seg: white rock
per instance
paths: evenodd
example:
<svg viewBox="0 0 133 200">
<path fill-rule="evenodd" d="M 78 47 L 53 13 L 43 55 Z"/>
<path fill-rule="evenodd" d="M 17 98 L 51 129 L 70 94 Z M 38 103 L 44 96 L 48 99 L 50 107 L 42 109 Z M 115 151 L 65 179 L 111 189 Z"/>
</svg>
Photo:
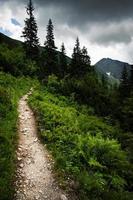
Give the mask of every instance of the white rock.
<svg viewBox="0 0 133 200">
<path fill-rule="evenodd" d="M 22 164 L 21 162 L 20 167 L 23 168 L 24 166 L 23 162 Z"/>
<path fill-rule="evenodd" d="M 61 200 L 68 200 L 68 199 L 63 193 L 60 197 Z"/>
<path fill-rule="evenodd" d="M 37 137 L 35 140 L 34 138 L 34 142 L 37 142 L 38 141 Z"/>
<path fill-rule="evenodd" d="M 20 161 L 23 159 L 19 157 L 17 158 L 19 162 Z"/>
</svg>

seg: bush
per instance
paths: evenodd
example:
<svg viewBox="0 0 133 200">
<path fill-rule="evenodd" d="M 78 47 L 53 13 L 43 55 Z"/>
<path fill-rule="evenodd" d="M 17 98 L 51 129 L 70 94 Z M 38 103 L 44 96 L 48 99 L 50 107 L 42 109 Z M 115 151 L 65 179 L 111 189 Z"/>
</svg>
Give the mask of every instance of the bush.
<svg viewBox="0 0 133 200">
<path fill-rule="evenodd" d="M 22 47 L 20 46 L 16 48 L 10 49 L 7 45 L 3 44 L 1 44 L 0 47 L 0 63 L 2 67 L 1 66 L 1 71 L 3 71 L 7 73 L 9 73 L 15 76 L 19 76 L 26 75 L 35 76 L 35 74 L 37 71 L 37 67 L 36 62 L 31 60 L 27 60 L 25 53 Z"/>
</svg>

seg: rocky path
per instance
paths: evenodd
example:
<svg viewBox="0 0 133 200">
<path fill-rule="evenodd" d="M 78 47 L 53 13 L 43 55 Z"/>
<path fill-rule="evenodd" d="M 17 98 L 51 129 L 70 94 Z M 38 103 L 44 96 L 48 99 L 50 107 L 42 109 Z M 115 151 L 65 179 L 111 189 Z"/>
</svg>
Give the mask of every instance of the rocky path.
<svg viewBox="0 0 133 200">
<path fill-rule="evenodd" d="M 68 199 L 66 195 L 59 188 L 53 177 L 52 170 L 51 171 L 52 164 L 52 160 L 44 146 L 41 144 L 37 136 L 37 132 L 35 120 L 34 115 L 32 111 L 29 107 L 27 103 L 28 96 L 32 93 L 30 91 L 29 93 L 20 99 L 18 111 L 19 111 L 19 143 L 17 153 L 18 164 L 16 176 L 16 188 L 15 199 L 18 200 L 66 200 Z"/>
</svg>

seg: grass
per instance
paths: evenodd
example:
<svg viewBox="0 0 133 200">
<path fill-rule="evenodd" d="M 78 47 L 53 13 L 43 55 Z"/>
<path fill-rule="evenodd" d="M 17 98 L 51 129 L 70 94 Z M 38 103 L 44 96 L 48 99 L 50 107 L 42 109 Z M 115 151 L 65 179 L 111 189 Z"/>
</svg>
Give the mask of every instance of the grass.
<svg viewBox="0 0 133 200">
<path fill-rule="evenodd" d="M 75 189 L 79 194 L 79 198 L 84 200 L 89 199 L 111 199 L 118 199 L 122 196 L 124 200 L 127 199 L 131 199 L 131 196 L 127 195 L 126 188 L 128 184 L 127 175 L 128 177 L 127 167 L 130 172 L 130 165 L 127 160 L 127 157 L 125 152 L 121 150 L 121 147 L 117 140 L 114 139 L 119 130 L 115 127 L 110 126 L 101 119 L 89 114 L 89 109 L 83 107 L 85 106 L 80 106 L 63 96 L 60 96 L 50 93 L 47 88 L 42 88 L 39 90 L 34 92 L 32 97 L 30 98 L 29 102 L 31 106 L 34 110 L 37 116 L 42 140 L 47 146 L 52 153 L 55 160 L 55 169 L 62 174 L 63 182 L 61 183 L 71 184 L 71 180 L 74 180 L 76 188 Z"/>
<path fill-rule="evenodd" d="M 17 78 L 17 79 L 10 75 L 2 73 L 0 73 L 0 200 L 9 200 L 13 199 L 13 195 L 14 189 L 13 184 L 13 180 L 15 172 L 15 153 L 17 142 L 17 126 L 18 114 L 17 110 L 18 102 L 19 98 L 27 92 L 35 82 L 29 78 L 23 78 L 25 77 Z"/>
</svg>

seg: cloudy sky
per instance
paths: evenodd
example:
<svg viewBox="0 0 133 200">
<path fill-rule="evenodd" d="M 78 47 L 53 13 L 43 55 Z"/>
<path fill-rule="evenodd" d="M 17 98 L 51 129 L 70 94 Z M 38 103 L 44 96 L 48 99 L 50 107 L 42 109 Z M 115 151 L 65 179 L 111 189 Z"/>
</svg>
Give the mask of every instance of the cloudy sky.
<svg viewBox="0 0 133 200">
<path fill-rule="evenodd" d="M 133 63 L 133 0 L 33 0 L 34 5 L 35 9 L 35 15 L 38 25 L 39 30 L 38 33 L 40 40 L 41 45 L 43 45 L 46 35 L 46 27 L 49 18 L 52 18 L 54 26 L 55 39 L 57 48 L 60 48 L 61 43 L 64 42 L 66 47 L 67 53 L 71 57 L 72 52 L 75 42 L 77 36 L 80 38 L 81 48 L 84 44 L 88 49 L 89 55 L 91 56 L 92 64 L 96 63 L 99 60 L 104 57 L 109 57 L 113 59 L 117 59 L 131 63 Z M 25 10 L 26 5 L 28 0 L 0 0 L 0 31 L 13 38 L 17 39 L 22 40 L 21 35 L 22 30 L 24 26 L 24 20 L 27 16 Z"/>
</svg>

